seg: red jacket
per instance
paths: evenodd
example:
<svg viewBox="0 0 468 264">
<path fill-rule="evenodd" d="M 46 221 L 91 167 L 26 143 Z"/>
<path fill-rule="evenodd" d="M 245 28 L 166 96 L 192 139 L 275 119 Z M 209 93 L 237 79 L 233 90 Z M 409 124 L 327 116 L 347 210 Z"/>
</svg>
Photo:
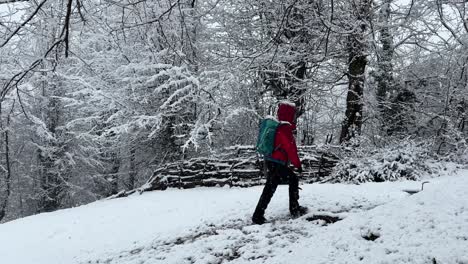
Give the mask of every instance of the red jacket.
<svg viewBox="0 0 468 264">
<path fill-rule="evenodd" d="M 297 169 L 301 168 L 301 162 L 299 158 L 296 144 L 293 132 L 296 128 L 295 122 L 295 116 L 296 110 L 294 106 L 290 104 L 284 103 L 280 103 L 277 114 L 279 122 L 283 121 L 281 125 L 278 128 L 276 133 L 274 147 L 275 145 L 275 152 L 274 150 L 271 156 L 273 159 L 293 164 Z"/>
</svg>

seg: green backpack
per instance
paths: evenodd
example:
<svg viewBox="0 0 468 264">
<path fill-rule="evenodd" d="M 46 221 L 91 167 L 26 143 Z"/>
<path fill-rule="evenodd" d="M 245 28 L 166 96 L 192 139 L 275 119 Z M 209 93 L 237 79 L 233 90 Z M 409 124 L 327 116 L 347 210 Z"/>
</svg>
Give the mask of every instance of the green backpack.
<svg viewBox="0 0 468 264">
<path fill-rule="evenodd" d="M 278 121 L 272 118 L 266 118 L 261 121 L 256 147 L 257 152 L 264 156 L 265 157 L 270 157 L 272 154 L 274 150 L 274 143 L 275 139 L 276 131 L 280 124 Z"/>
</svg>

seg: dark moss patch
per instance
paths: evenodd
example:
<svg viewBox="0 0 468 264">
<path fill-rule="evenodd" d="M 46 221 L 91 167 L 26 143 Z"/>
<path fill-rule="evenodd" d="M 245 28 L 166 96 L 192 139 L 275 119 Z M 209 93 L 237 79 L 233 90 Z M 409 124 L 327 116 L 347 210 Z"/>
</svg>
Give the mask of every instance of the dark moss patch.
<svg viewBox="0 0 468 264">
<path fill-rule="evenodd" d="M 312 215 L 314 216 L 307 217 L 306 220 L 309 221 L 315 221 L 320 220 L 325 221 L 325 224 L 323 225 L 327 225 L 332 224 L 341 220 L 343 219 L 341 218 L 336 216 L 324 215 Z"/>
<path fill-rule="evenodd" d="M 362 236 L 363 238 L 369 241 L 374 241 L 380 237 L 380 235 L 375 233 L 369 232 L 371 233 L 365 234 L 367 235 Z"/>
</svg>

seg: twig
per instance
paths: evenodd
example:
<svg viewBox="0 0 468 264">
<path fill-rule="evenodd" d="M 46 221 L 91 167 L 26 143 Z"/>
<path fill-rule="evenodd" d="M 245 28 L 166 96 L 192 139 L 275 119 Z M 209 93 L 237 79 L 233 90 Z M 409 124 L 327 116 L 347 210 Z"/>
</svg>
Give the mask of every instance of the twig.
<svg viewBox="0 0 468 264">
<path fill-rule="evenodd" d="M 18 27 L 12 32 L 0 46 L 0 48 L 3 48 L 21 29 L 28 23 L 32 20 L 42 7 L 47 1 L 48 0 L 43 0 L 37 7 L 31 15 Z M 16 1 L 14 0 L 6 0 L 9 1 Z M 4 2 L 0 2 L 1 5 Z M 1 1 L 3 0 L 0 0 Z"/>
</svg>

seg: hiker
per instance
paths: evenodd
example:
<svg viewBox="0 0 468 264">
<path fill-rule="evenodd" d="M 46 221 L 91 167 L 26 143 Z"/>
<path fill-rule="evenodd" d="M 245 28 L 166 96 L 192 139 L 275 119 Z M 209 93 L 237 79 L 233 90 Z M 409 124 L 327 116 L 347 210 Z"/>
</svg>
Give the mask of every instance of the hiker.
<svg viewBox="0 0 468 264">
<path fill-rule="evenodd" d="M 290 163 L 296 167 L 299 173 L 302 173 L 302 168 L 297 149 L 293 132 L 296 128 L 296 108 L 294 104 L 287 102 L 280 102 L 278 107 L 277 116 L 280 123 L 276 131 L 274 142 L 274 149 L 271 156 L 265 157 L 265 162 L 267 173 L 267 181 L 253 215 L 252 220 L 255 224 L 261 224 L 265 223 L 264 213 L 277 187 L 280 182 L 281 178 L 288 178 L 289 182 L 289 209 L 292 216 L 295 217 L 301 216 L 307 212 L 307 208 L 300 206 L 298 202 L 299 194 L 298 177 L 289 166 Z"/>
</svg>

